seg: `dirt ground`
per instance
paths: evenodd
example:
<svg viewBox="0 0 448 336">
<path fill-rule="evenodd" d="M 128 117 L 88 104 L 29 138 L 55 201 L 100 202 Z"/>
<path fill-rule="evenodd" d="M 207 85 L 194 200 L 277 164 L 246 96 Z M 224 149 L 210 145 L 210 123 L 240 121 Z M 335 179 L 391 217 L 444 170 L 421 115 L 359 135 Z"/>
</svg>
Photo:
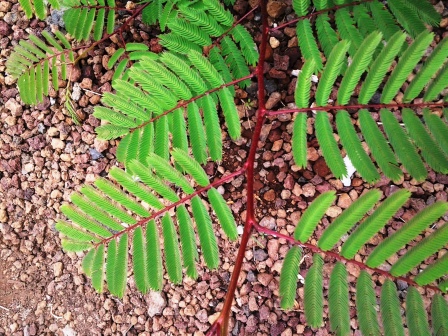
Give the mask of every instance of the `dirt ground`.
<svg viewBox="0 0 448 336">
<path fill-rule="evenodd" d="M 68 114 L 61 109 L 65 90 L 52 92 L 49 99 L 35 107 L 22 106 L 15 83 L 5 72 L 5 62 L 14 45 L 29 34 L 60 23 L 60 13 L 55 12 L 44 22 L 26 19 L 18 9 L 17 0 L 0 1 L 0 153 L 0 335 L 62 335 L 66 336 L 103 335 L 204 335 L 221 309 L 239 244 L 218 238 L 222 261 L 218 270 L 208 271 L 202 263 L 199 267 L 199 278 L 196 282 L 186 278 L 182 285 L 174 286 L 165 281 L 164 292 L 153 292 L 143 295 L 137 291 L 131 277 L 124 298 L 120 300 L 106 293 L 97 294 L 81 270 L 82 254 L 62 253 L 59 236 L 53 226 L 60 216 L 59 206 L 69 200 L 69 195 L 83 184 L 92 182 L 96 176 L 105 176 L 111 167 L 117 165 L 115 153 L 118 142 L 97 140 L 93 129 L 101 123 L 92 116 L 93 106 L 99 103 L 101 93 L 111 91 L 110 81 L 113 73 L 105 68 L 110 53 L 118 47 L 111 41 L 102 44 L 74 69 L 76 90 L 80 94 L 74 99 L 81 124 L 77 126 Z M 258 169 L 255 184 L 258 214 L 261 224 L 291 235 L 301 213 L 320 192 L 335 189 L 340 197 L 321 224 L 321 229 L 350 204 L 370 186 L 355 176 L 350 187 L 345 187 L 331 175 L 315 142 L 310 144 L 308 170 L 291 171 L 291 115 L 285 115 L 269 121 L 263 128 L 261 149 L 257 155 Z M 304 327 L 303 307 L 299 301 L 293 311 L 285 312 L 279 308 L 278 283 L 282 260 L 288 248 L 285 241 L 256 235 L 249 244 L 234 304 L 231 325 L 232 335 L 328 335 L 327 327 L 317 332 Z M 274 33 L 268 47 L 267 88 L 272 106 L 277 108 L 292 102 L 295 82 L 290 70 L 300 68 L 301 64 L 294 29 Z M 221 166 L 209 164 L 206 171 L 235 171 L 247 156 L 253 127 L 256 86 L 254 82 L 246 92 L 240 91 L 238 107 L 242 117 L 243 138 L 236 143 L 226 142 L 225 158 Z M 448 177 L 430 172 L 427 181 L 418 184 L 406 177 L 398 186 L 412 190 L 415 196 L 395 218 L 386 231 L 393 230 L 423 207 L 437 200 L 447 200 Z M 245 217 L 245 182 L 242 176 L 225 185 L 225 197 L 231 201 L 231 207 L 240 226 Z M 151 28 L 135 25 L 129 33 L 137 41 L 154 42 Z M 255 12 L 245 24 L 258 38 L 259 12 Z M 386 197 L 397 188 L 384 178 L 377 185 Z M 247 1 L 238 1 L 234 14 L 243 14 L 250 8 Z M 349 266 L 351 281 L 359 273 L 358 269 Z M 302 268 L 306 269 L 311 263 L 311 255 L 307 255 Z M 438 5 L 445 18 L 448 12 L 441 1 Z M 288 7 L 282 17 L 289 20 L 292 9 Z M 351 322 L 354 331 L 357 327 L 354 310 Z M 360 252 L 360 261 L 371 251 L 367 249 Z M 398 284 L 401 295 L 407 284 Z M 333 264 L 328 263 L 325 271 L 328 275 Z M 440 36 L 445 34 L 443 28 L 437 31 Z M 299 287 L 298 293 L 303 295 L 303 287 Z"/>
</svg>

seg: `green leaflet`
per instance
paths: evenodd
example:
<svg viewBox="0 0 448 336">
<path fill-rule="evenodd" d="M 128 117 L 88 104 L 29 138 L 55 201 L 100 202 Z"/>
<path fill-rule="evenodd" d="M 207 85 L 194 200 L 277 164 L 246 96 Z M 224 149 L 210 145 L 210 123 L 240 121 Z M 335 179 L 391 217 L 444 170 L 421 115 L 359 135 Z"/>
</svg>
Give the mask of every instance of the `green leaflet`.
<svg viewBox="0 0 448 336">
<path fill-rule="evenodd" d="M 385 335 L 396 335 L 405 336 L 405 334 L 400 312 L 400 303 L 399 299 L 397 295 L 395 283 L 388 279 L 387 278 L 382 287 L 381 293 L 380 304 L 380 308 L 384 331 Z"/>
<path fill-rule="evenodd" d="M 340 336 L 344 335 L 349 335 L 350 331 L 349 299 L 348 283 L 347 278 L 347 272 L 345 266 L 339 260 L 335 265 L 331 274 L 330 277 L 328 297 L 329 316 L 331 331 Z"/>
<path fill-rule="evenodd" d="M 182 281 L 182 263 L 180 255 L 179 245 L 177 233 L 170 215 L 167 212 L 162 219 L 162 224 L 164 241 L 165 261 L 167 272 L 170 279 L 173 283 L 177 284 Z"/>
<path fill-rule="evenodd" d="M 327 227 L 319 239 L 318 245 L 323 251 L 330 250 L 348 230 L 364 217 L 367 212 L 378 202 L 381 196 L 381 192 L 376 189 L 372 189 L 364 194 L 355 201 L 339 216 Z"/>
<path fill-rule="evenodd" d="M 136 220 L 131 216 L 121 209 L 121 207 L 114 203 L 113 203 L 102 194 L 95 189 L 91 186 L 86 185 L 81 188 L 81 193 L 85 195 L 88 200 L 94 205 L 103 210 L 107 213 L 115 217 L 121 221 L 127 224 L 135 224 Z"/>
<path fill-rule="evenodd" d="M 193 279 L 197 279 L 198 273 L 196 267 L 196 263 L 199 258 L 197 250 L 196 241 L 194 230 L 193 223 L 184 205 L 180 205 L 176 210 L 177 220 L 178 218 L 179 232 L 182 249 L 182 256 L 187 276 Z"/>
<path fill-rule="evenodd" d="M 105 263 L 104 254 L 104 245 L 99 245 L 94 254 L 92 263 L 91 272 L 92 285 L 97 292 L 101 293 L 103 292 L 104 284 L 104 261 Z"/>
<path fill-rule="evenodd" d="M 92 244 L 91 243 L 83 242 L 79 242 L 63 238 L 61 240 L 61 244 L 64 251 L 69 252 L 79 252 L 91 249 L 92 248 Z"/>
<path fill-rule="evenodd" d="M 448 134 L 448 125 L 439 118 L 436 114 L 431 113 L 429 109 L 424 109 L 423 114 L 426 125 L 430 131 L 432 136 L 438 144 L 440 148 L 444 151 L 445 155 L 448 155 L 448 139 L 445 134 Z"/>
<path fill-rule="evenodd" d="M 308 19 L 298 20 L 296 29 L 299 46 L 302 54 L 304 58 L 307 62 L 313 60 L 315 64 L 313 71 L 315 70 L 317 73 L 321 71 L 323 67 L 321 56 L 315 38 L 314 38 L 310 20 Z"/>
<path fill-rule="evenodd" d="M 401 207 L 405 204 L 411 195 L 411 193 L 405 189 L 401 189 L 394 193 L 389 197 L 369 216 L 352 232 L 342 247 L 341 253 L 345 258 L 352 259 L 360 248 L 389 221 L 398 210 Z"/>
<path fill-rule="evenodd" d="M 223 230 L 229 239 L 235 241 L 238 237 L 237 226 L 233 215 L 229 207 L 224 199 L 220 193 L 214 188 L 210 188 L 207 192 L 208 197 L 211 205 L 220 223 Z"/>
<path fill-rule="evenodd" d="M 308 207 L 303 214 L 299 222 L 296 227 L 294 234 L 295 239 L 301 242 L 306 242 L 310 238 L 316 227 L 318 223 L 332 203 L 333 203 L 336 198 L 335 191 L 328 191 L 318 196 Z"/>
<path fill-rule="evenodd" d="M 255 66 L 258 61 L 259 55 L 257 51 L 257 47 L 252 38 L 250 34 L 245 27 L 239 24 L 234 27 L 230 32 L 235 41 L 240 44 L 242 53 L 246 61 L 250 65 Z"/>
<path fill-rule="evenodd" d="M 363 148 L 356 131 L 352 124 L 351 119 L 347 111 L 338 111 L 336 117 L 336 123 L 341 142 L 353 164 L 363 179 L 368 182 L 372 183 L 380 179 L 380 176 L 375 166 Z M 350 71 L 350 67 L 348 72 Z"/>
<path fill-rule="evenodd" d="M 295 103 L 298 108 L 305 108 L 309 106 L 310 93 L 311 85 L 311 77 L 315 69 L 316 64 L 314 59 L 309 59 L 304 65 L 301 71 L 298 76 L 295 93 Z"/>
<path fill-rule="evenodd" d="M 152 207 L 159 210 L 163 208 L 163 205 L 156 196 L 152 194 L 150 190 L 145 187 L 141 184 L 135 182 L 131 175 L 117 167 L 112 167 L 109 172 L 109 176 L 115 180 L 125 189 L 130 193 L 134 195 L 142 200 Z"/>
<path fill-rule="evenodd" d="M 371 61 L 375 51 L 382 38 L 382 34 L 376 31 L 367 36 L 353 57 L 352 63 L 348 68 L 341 82 L 338 92 L 337 98 L 338 104 L 343 105 L 347 104 L 354 91 L 355 87 L 359 81 L 361 76 L 367 69 Z"/>
<path fill-rule="evenodd" d="M 158 176 L 162 176 L 165 180 L 166 179 L 182 188 L 188 195 L 194 192 L 194 190 L 189 183 L 181 173 L 176 170 L 166 161 L 161 158 L 157 155 L 153 153 L 148 155 L 147 160 L 148 165 L 156 170 Z"/>
<path fill-rule="evenodd" d="M 100 223 L 115 231 L 120 231 L 124 228 L 122 225 L 93 203 L 88 199 L 79 193 L 76 192 L 71 194 L 70 199 L 74 205 L 75 205 L 85 213 Z"/>
<path fill-rule="evenodd" d="M 304 310 L 307 323 L 313 328 L 319 328 L 323 323 L 323 276 L 322 272 L 323 266 L 323 260 L 321 256 L 317 253 L 313 255 L 313 264 L 310 268 L 305 278 L 304 291 Z"/>
<path fill-rule="evenodd" d="M 89 217 L 87 215 L 68 204 L 63 204 L 60 208 L 61 212 L 67 217 L 74 223 L 85 229 L 90 232 L 95 234 L 102 238 L 106 238 L 112 236 L 112 233 L 106 229 L 101 225 L 95 221 L 94 221 Z"/>
<path fill-rule="evenodd" d="M 154 129 L 155 133 L 154 138 L 154 153 L 160 157 L 165 160 L 169 160 L 169 133 L 168 122 L 168 118 L 166 115 L 157 119 L 154 124 Z"/>
<path fill-rule="evenodd" d="M 205 95 L 198 103 L 203 112 L 203 116 L 205 132 L 206 140 L 208 146 L 210 158 L 214 161 L 222 161 L 222 137 L 217 135 L 221 133 L 221 129 L 218 114 L 215 103 L 210 95 Z"/>
<path fill-rule="evenodd" d="M 280 275 L 279 294 L 281 298 L 281 302 L 280 304 L 283 309 L 291 309 L 294 307 L 294 303 L 296 295 L 297 285 L 297 278 L 299 273 L 299 269 L 300 263 L 302 256 L 301 248 L 298 246 L 292 246 L 288 251 L 285 257 Z"/>
<path fill-rule="evenodd" d="M 431 306 L 432 325 L 433 335 L 439 336 L 444 336 L 448 334 L 448 321 L 445 316 L 448 316 L 448 305 L 445 298 L 440 294 L 436 293 L 433 298 Z"/>
<path fill-rule="evenodd" d="M 393 35 L 400 31 L 400 27 L 397 24 L 396 20 L 382 3 L 378 1 L 374 1 L 369 3 L 368 4 L 370 11 L 371 9 L 373 19 L 377 29 L 381 31 L 385 37 L 386 41 L 390 41 Z"/>
<path fill-rule="evenodd" d="M 221 41 L 221 45 L 222 55 L 225 56 L 225 63 L 229 66 L 231 71 L 234 78 L 241 78 L 249 75 L 250 72 L 247 66 L 244 58 L 241 52 L 236 45 L 229 36 L 225 36 Z M 246 80 L 239 83 L 240 88 L 244 88 L 250 85 L 250 80 Z"/>
<path fill-rule="evenodd" d="M 96 249 L 93 248 L 88 251 L 88 252 L 84 257 L 82 263 L 82 268 L 84 273 L 89 277 L 93 276 L 92 275 L 93 260 L 94 260 L 96 252 Z"/>
<path fill-rule="evenodd" d="M 228 88 L 225 87 L 217 92 L 228 130 L 230 137 L 234 140 L 240 139 L 241 134 L 241 127 L 238 112 L 235 105 L 233 96 Z"/>
<path fill-rule="evenodd" d="M 384 261 L 423 231 L 423 230 L 440 217 L 444 215 L 448 209 L 448 203 L 442 202 L 436 202 L 421 211 L 405 224 L 397 231 L 394 234 L 390 235 L 377 246 L 370 255 L 367 260 L 367 265 L 372 268 L 377 267 L 383 263 Z"/>
<path fill-rule="evenodd" d="M 396 119 L 391 112 L 385 109 L 381 109 L 380 114 L 381 120 L 383 124 L 384 130 L 397 156 L 409 174 L 417 180 L 421 181 L 425 179 L 427 175 L 427 171 L 415 147 Z"/>
<path fill-rule="evenodd" d="M 174 111 L 170 114 L 168 116 L 172 118 L 170 124 L 170 131 L 172 135 L 172 145 L 174 148 L 178 148 L 185 151 L 188 151 L 189 145 L 188 146 L 187 127 L 186 122 L 183 113 L 183 109 L 179 108 Z M 218 123 L 219 126 L 219 120 Z"/>
<path fill-rule="evenodd" d="M 383 90 L 381 98 L 381 103 L 389 104 L 408 76 L 414 68 L 432 41 L 434 34 L 424 30 L 405 51 L 392 72 Z"/>
<path fill-rule="evenodd" d="M 422 298 L 418 291 L 413 287 L 409 287 L 406 297 L 406 320 L 409 331 L 411 335 L 416 335 L 429 336 L 431 335 L 427 318 L 427 314 L 423 302 Z"/>
<path fill-rule="evenodd" d="M 165 185 L 163 181 L 156 176 L 152 174 L 144 165 L 136 160 L 132 160 L 129 164 L 129 168 L 138 176 L 143 183 L 152 189 L 163 197 L 172 202 L 175 202 L 179 200 L 179 198 L 175 192 L 170 188 L 166 185 Z"/>
<path fill-rule="evenodd" d="M 224 8 L 220 2 L 212 0 L 204 0 L 203 3 L 205 6 L 208 12 L 219 22 L 223 25 L 226 26 L 230 26 L 232 25 L 234 20 L 232 14 Z"/>
<path fill-rule="evenodd" d="M 192 42 L 201 46 L 207 46 L 213 43 L 212 42 L 209 36 L 206 32 L 202 30 L 198 27 L 190 23 L 185 20 L 178 18 L 173 19 L 169 19 L 167 23 L 168 28 L 177 35 L 181 36 Z"/>
<path fill-rule="evenodd" d="M 183 172 L 187 172 L 187 174 L 191 175 L 200 186 L 206 186 L 210 183 L 209 178 L 203 169 L 197 161 L 192 158 L 184 151 L 180 149 L 176 148 L 171 151 L 171 154 L 174 159 L 181 167 Z"/>
<path fill-rule="evenodd" d="M 437 75 L 429 85 L 427 90 L 423 98 L 424 101 L 430 101 L 435 100 L 442 91 L 443 90 L 448 86 L 448 79 L 447 81 L 448 73 L 448 63 L 444 65 L 444 66 L 437 74 Z"/>
<path fill-rule="evenodd" d="M 448 38 L 445 38 L 440 42 L 427 59 L 424 64 L 420 70 L 414 78 L 406 90 L 404 94 L 403 101 L 407 102 L 411 101 L 419 95 L 423 88 L 431 79 L 437 72 L 447 60 L 448 54 Z"/>
<path fill-rule="evenodd" d="M 97 237 L 79 229 L 74 227 L 65 221 L 59 220 L 58 221 L 55 225 L 55 229 L 68 238 L 74 241 L 75 242 L 98 242 L 100 241 Z"/>
<path fill-rule="evenodd" d="M 429 166 L 437 172 L 444 173 L 444 174 L 448 172 L 448 159 L 433 139 L 428 133 L 427 129 L 423 126 L 420 120 L 411 109 L 403 109 L 402 117 L 409 135 L 413 140 L 416 145 L 420 148 L 422 156 Z"/>
<path fill-rule="evenodd" d="M 218 71 L 213 66 L 208 59 L 204 57 L 201 53 L 193 51 L 189 51 L 188 58 L 191 62 L 196 68 L 202 76 L 204 78 L 208 81 L 211 87 L 218 87 L 224 84 L 224 81 Z"/>
<path fill-rule="evenodd" d="M 326 162 L 335 177 L 339 179 L 347 175 L 347 170 L 340 153 L 338 145 L 334 137 L 332 127 L 329 120 L 327 112 L 317 112 L 316 116 L 315 125 L 315 132 L 321 149 Z"/>
<path fill-rule="evenodd" d="M 143 235 L 142 227 L 137 227 L 134 232 L 132 245 L 133 247 L 133 266 L 134 278 L 137 289 L 144 294 L 146 294 L 149 288 L 149 284 L 147 266 L 146 241 Z"/>
<path fill-rule="evenodd" d="M 204 128 L 200 114 L 198 105 L 194 101 L 187 106 L 188 125 L 190 138 L 190 143 L 195 160 L 204 165 L 207 161 L 206 141 L 204 132 Z"/>
<path fill-rule="evenodd" d="M 153 290 L 160 291 L 163 286 L 163 273 L 162 264 L 161 245 L 159 239 L 159 232 L 156 223 L 152 220 L 148 222 L 146 229 L 146 256 L 147 254 L 146 263 L 147 261 L 146 267 L 149 287 Z M 174 262 L 176 262 L 176 248 L 173 244 L 177 245 L 177 236 L 174 231 L 170 232 L 173 228 L 171 223 L 166 223 L 167 228 L 164 228 L 163 222 L 162 220 L 162 225 L 164 238 L 165 254 L 169 253 L 174 258 Z M 169 236 L 165 241 L 165 230 Z M 166 255 L 166 263 L 168 263 L 168 258 Z M 175 235 L 170 235 L 171 232 Z"/>
<path fill-rule="evenodd" d="M 448 253 L 446 253 L 432 264 L 427 267 L 414 278 L 415 282 L 421 286 L 426 285 L 441 277 L 445 275 L 448 265 Z"/>
<path fill-rule="evenodd" d="M 356 306 L 358 318 L 359 326 L 361 331 L 363 335 L 369 335 L 373 336 L 376 335 L 381 335 L 379 324 L 377 319 L 376 302 L 376 296 L 371 277 L 367 271 L 362 270 L 357 280 L 356 287 Z"/>
<path fill-rule="evenodd" d="M 295 118 L 293 127 L 292 142 L 292 148 L 294 160 L 296 165 L 301 168 L 305 168 L 307 165 L 307 113 L 298 113 Z"/>
<path fill-rule="evenodd" d="M 107 249 L 107 255 L 106 260 L 107 258 L 106 267 L 106 280 L 108 288 L 110 292 L 111 293 L 115 295 L 117 294 L 115 283 L 115 267 L 118 267 L 117 258 L 117 245 L 115 239 L 112 239 L 109 243 Z"/>
<path fill-rule="evenodd" d="M 105 194 L 115 201 L 119 203 L 124 207 L 132 211 L 138 215 L 142 217 L 147 217 L 151 214 L 137 202 L 129 196 L 127 195 L 120 189 L 114 185 L 109 181 L 103 178 L 100 178 L 95 181 L 95 186 L 99 189 Z"/>
<path fill-rule="evenodd" d="M 326 57 L 328 58 L 336 44 L 340 41 L 336 32 L 332 27 L 329 21 L 330 19 L 327 13 L 323 13 L 316 18 L 316 27 L 318 39 Z"/>
<path fill-rule="evenodd" d="M 349 49 L 349 54 L 353 56 L 359 50 L 362 43 L 364 39 L 359 30 L 355 27 L 355 23 L 350 14 L 349 10 L 346 8 L 341 8 L 335 12 L 335 17 L 336 25 L 338 29 L 341 39 L 350 41 L 351 43 Z"/>
<path fill-rule="evenodd" d="M 194 196 L 191 200 L 191 204 L 192 208 L 193 216 L 196 222 L 199 237 L 204 259 L 208 267 L 212 269 L 217 268 L 219 263 L 219 256 L 217 243 L 216 238 L 213 231 L 212 221 L 202 201 L 198 196 Z"/>
<path fill-rule="evenodd" d="M 308 8 L 310 5 L 310 0 L 293 0 L 292 3 L 293 8 L 298 17 L 300 17 L 304 16 L 308 14 Z"/>
<path fill-rule="evenodd" d="M 409 3 L 409 0 L 399 0 L 388 4 L 391 11 L 398 20 L 402 26 L 406 29 L 413 38 L 415 38 L 422 32 L 426 30 L 424 23 L 420 20 L 417 13 L 412 9 L 406 6 L 407 3 Z"/>
<path fill-rule="evenodd" d="M 326 106 L 332 89 L 337 77 L 340 73 L 343 65 L 346 60 L 346 54 L 350 45 L 350 41 L 343 40 L 335 45 L 330 54 L 327 61 L 323 72 L 315 95 L 316 101 L 317 106 Z"/>
<path fill-rule="evenodd" d="M 391 149 L 383 134 L 379 129 L 377 124 L 373 119 L 369 111 L 363 109 L 358 112 L 360 128 L 363 136 L 370 149 L 372 155 L 380 168 L 386 176 L 396 182 L 400 179 L 403 174 L 398 165 L 395 155 Z"/>
</svg>

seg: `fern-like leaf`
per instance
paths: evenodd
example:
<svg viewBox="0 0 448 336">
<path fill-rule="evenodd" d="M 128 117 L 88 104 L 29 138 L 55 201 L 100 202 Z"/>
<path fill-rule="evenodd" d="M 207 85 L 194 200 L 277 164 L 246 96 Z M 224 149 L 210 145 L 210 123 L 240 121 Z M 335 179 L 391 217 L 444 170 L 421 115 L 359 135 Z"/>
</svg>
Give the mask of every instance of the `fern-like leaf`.
<svg viewBox="0 0 448 336">
<path fill-rule="evenodd" d="M 319 239 L 318 244 L 319 247 L 324 250 L 330 250 L 346 232 L 354 225 L 373 207 L 376 202 L 378 202 L 381 196 L 381 192 L 376 189 L 372 189 L 360 197 L 355 201 L 339 216 L 328 226 Z"/>
<path fill-rule="evenodd" d="M 173 283 L 177 284 L 182 281 L 182 263 L 180 255 L 179 245 L 178 238 L 174 224 L 169 214 L 167 212 L 162 219 L 162 224 L 164 241 L 165 261 L 167 272 L 170 279 Z"/>
<path fill-rule="evenodd" d="M 383 263 L 388 258 L 416 236 L 432 223 L 448 211 L 448 203 L 439 201 L 427 207 L 416 215 L 393 234 L 389 236 L 376 247 L 367 259 L 367 265 L 370 267 L 377 267 Z"/>
<path fill-rule="evenodd" d="M 427 318 L 426 310 L 425 309 L 422 298 L 418 291 L 413 287 L 409 287 L 406 297 L 406 320 L 409 331 L 411 335 L 416 335 L 429 336 L 431 335 Z"/>
<path fill-rule="evenodd" d="M 310 20 L 308 19 L 304 19 L 299 21 L 298 20 L 296 31 L 297 29 L 297 36 L 299 43 L 300 49 L 302 53 L 305 60 L 307 61 L 314 60 L 315 66 L 314 70 L 317 72 L 321 71 L 323 66 L 321 57 L 315 38 L 314 38 Z"/>
<path fill-rule="evenodd" d="M 142 227 L 137 227 L 134 232 L 132 244 L 133 248 L 133 268 L 135 283 L 138 290 L 144 294 L 146 294 L 149 288 L 148 272 L 147 268 L 148 260 L 147 262 L 148 257 L 146 252 L 146 241 L 144 237 Z"/>
<path fill-rule="evenodd" d="M 292 148 L 294 160 L 296 165 L 301 168 L 305 168 L 307 164 L 307 113 L 298 113 L 295 118 L 293 127 L 292 144 Z"/>
<path fill-rule="evenodd" d="M 412 100 L 419 95 L 423 88 L 434 75 L 442 66 L 447 60 L 448 54 L 448 38 L 446 38 L 441 41 L 433 51 L 406 90 L 404 94 L 403 100 L 407 102 Z"/>
<path fill-rule="evenodd" d="M 284 260 L 280 277 L 279 290 L 279 294 L 281 298 L 281 302 L 280 304 L 283 309 L 289 309 L 293 308 L 296 295 L 297 285 L 297 279 L 299 272 L 300 261 L 302 257 L 301 247 L 296 246 L 292 246 L 289 250 L 286 255 Z"/>
<path fill-rule="evenodd" d="M 402 117 L 409 135 L 413 140 L 416 145 L 420 148 L 422 156 L 429 166 L 437 172 L 446 173 L 448 172 L 448 159 L 433 139 L 428 133 L 427 129 L 424 127 L 419 119 L 412 110 L 405 108 L 402 113 Z"/>
<path fill-rule="evenodd" d="M 328 115 L 326 112 L 317 112 L 316 116 L 315 125 L 315 132 L 321 149 L 326 162 L 335 177 L 339 179 L 347 175 L 347 170 L 340 153 L 338 145 L 334 137 Z"/>
<path fill-rule="evenodd" d="M 104 252 L 104 245 L 99 245 L 94 254 L 92 263 L 91 272 L 92 285 L 95 290 L 100 293 L 102 293 L 104 288 L 104 280 L 105 274 L 104 265 L 105 261 Z"/>
<path fill-rule="evenodd" d="M 194 101 L 188 105 L 187 110 L 189 131 L 190 137 L 190 143 L 192 148 L 192 152 L 194 157 L 196 161 L 202 164 L 206 163 L 207 159 L 206 142 L 204 131 L 204 128 L 200 114 L 198 105 Z"/>
<path fill-rule="evenodd" d="M 397 276 L 403 275 L 408 272 L 416 266 L 421 262 L 448 244 L 448 224 L 445 223 L 442 227 L 438 228 L 435 232 L 421 240 L 413 247 L 402 256 L 392 267 L 390 271 L 392 275 Z"/>
<path fill-rule="evenodd" d="M 377 124 L 372 117 L 369 111 L 363 109 L 359 111 L 359 122 L 361 131 L 365 140 L 368 145 L 372 155 L 380 168 L 386 176 L 396 182 L 400 179 L 403 174 L 398 165 L 395 155 L 391 149 L 383 134 L 379 129 Z"/>
<path fill-rule="evenodd" d="M 353 164 L 363 178 L 366 182 L 372 183 L 379 180 L 380 176 L 376 168 L 362 146 L 355 129 L 352 124 L 351 119 L 347 111 L 338 111 L 336 117 L 336 123 L 341 142 Z"/>
<path fill-rule="evenodd" d="M 323 277 L 322 273 L 323 265 L 323 260 L 321 256 L 317 253 L 313 255 L 313 264 L 310 268 L 305 278 L 304 291 L 304 310 L 307 323 L 313 328 L 318 328 L 322 325 L 323 321 Z"/>
<path fill-rule="evenodd" d="M 229 239 L 234 240 L 238 238 L 237 226 L 234 218 L 232 213 L 227 204 L 220 193 L 214 188 L 210 188 L 207 193 L 210 203 L 213 209 L 217 216 L 223 230 Z"/>
<path fill-rule="evenodd" d="M 346 60 L 346 54 L 350 45 L 350 41 L 343 40 L 338 43 L 332 50 L 329 56 L 327 61 L 315 95 L 316 101 L 317 106 L 326 106 L 332 89 L 337 77 L 340 73 L 345 60 Z"/>
<path fill-rule="evenodd" d="M 294 234 L 295 239 L 301 242 L 306 242 L 310 238 L 316 227 L 319 221 L 336 198 L 335 191 L 328 191 L 318 196 L 309 206 L 302 216 L 299 222 L 296 227 Z"/>
<path fill-rule="evenodd" d="M 295 103 L 298 108 L 304 108 L 309 106 L 310 93 L 311 83 L 311 77 L 316 67 L 315 59 L 309 59 L 304 65 L 298 77 L 297 82 L 295 93 Z"/>
<path fill-rule="evenodd" d="M 213 232 L 212 222 L 210 217 L 201 199 L 197 196 L 192 198 L 191 202 L 193 214 L 197 225 L 198 234 L 203 252 L 204 259 L 208 267 L 212 269 L 217 268 L 219 263 L 219 256 L 217 243 L 216 238 Z"/>
<path fill-rule="evenodd" d="M 191 279 L 195 279 L 199 276 L 196 267 L 196 263 L 199 258 L 197 250 L 194 230 L 192 221 L 184 205 L 180 205 L 176 210 L 177 218 L 178 219 L 179 231 L 182 249 L 182 254 L 184 265 L 186 269 L 186 273 Z"/>
<path fill-rule="evenodd" d="M 405 189 L 401 189 L 393 194 L 388 198 L 375 210 L 373 214 L 369 216 L 352 232 L 347 240 L 342 247 L 341 253 L 345 258 L 352 259 L 358 250 L 376 233 L 387 223 L 398 210 L 398 209 L 404 205 L 411 195 L 411 193 Z"/>
<path fill-rule="evenodd" d="M 349 335 L 350 331 L 349 299 L 349 291 L 347 277 L 347 272 L 345 266 L 341 262 L 337 262 L 334 267 L 330 277 L 328 298 L 329 312 L 329 316 L 331 331 L 340 336 L 344 336 Z"/>
<path fill-rule="evenodd" d="M 156 154 L 149 154 L 147 158 L 147 162 L 149 166 L 154 168 L 159 176 L 161 176 L 182 188 L 186 193 L 190 194 L 194 192 L 194 190 L 186 179 L 166 161 L 162 159 Z"/>
<path fill-rule="evenodd" d="M 162 257 L 160 249 L 159 234 L 156 223 L 152 220 L 148 222 L 146 229 L 146 248 L 147 262 L 146 267 L 149 287 L 156 291 L 161 291 L 163 284 L 163 280 Z M 162 230 L 164 238 L 165 254 L 165 262 L 170 264 L 170 266 L 167 265 L 167 272 L 169 267 L 172 276 L 177 278 L 181 269 L 178 265 L 180 261 L 177 259 L 178 255 L 176 248 L 177 246 L 177 236 L 171 222 L 169 217 L 164 223 L 162 219 Z M 165 231 L 168 236 L 165 241 Z"/>
<path fill-rule="evenodd" d="M 431 306 L 432 325 L 433 335 L 438 336 L 444 336 L 448 334 L 448 320 L 444 317 L 448 315 L 448 305 L 444 297 L 438 293 L 436 293 L 433 298 Z"/>
<path fill-rule="evenodd" d="M 357 280 L 356 287 L 356 303 L 357 315 L 360 329 L 363 335 L 375 336 L 376 335 L 381 335 L 381 334 L 377 317 L 376 306 L 377 308 L 376 300 L 376 296 L 371 277 L 367 271 L 362 270 Z"/>
<path fill-rule="evenodd" d="M 429 109 L 424 109 L 423 113 L 425 122 L 433 137 L 443 151 L 444 151 L 445 155 L 448 155 L 448 139 L 445 134 L 448 134 L 448 125 L 441 120 L 438 116 L 430 112 Z"/>
<path fill-rule="evenodd" d="M 181 166 L 183 171 L 186 172 L 194 178 L 197 183 L 201 186 L 207 186 L 209 183 L 209 179 L 207 175 L 199 163 L 189 156 L 185 151 L 176 148 L 170 152 L 175 161 Z"/>
<path fill-rule="evenodd" d="M 361 75 L 365 72 L 371 61 L 375 50 L 380 42 L 382 38 L 382 34 L 376 31 L 368 36 L 362 43 L 354 56 L 351 64 L 348 68 L 342 80 L 338 93 L 337 100 L 340 105 L 346 105 L 354 91 L 355 87 L 359 81 Z"/>
<path fill-rule="evenodd" d="M 401 317 L 400 310 L 400 302 L 397 293 L 395 284 L 391 280 L 387 279 L 386 280 L 382 287 L 381 294 L 380 304 L 380 308 L 384 330 L 385 335 L 390 335 L 405 336 L 405 333 Z"/>
<path fill-rule="evenodd" d="M 409 138 L 391 112 L 383 108 L 380 112 L 381 120 L 383 124 L 384 130 L 397 156 L 411 176 L 420 181 L 424 180 L 427 175 L 427 171 L 415 147 L 411 142 Z"/>
<path fill-rule="evenodd" d="M 438 72 L 436 76 L 433 80 L 429 85 L 427 90 L 423 98 L 424 101 L 430 101 L 435 100 L 442 91 L 443 90 L 448 86 L 448 79 L 447 81 L 448 73 L 448 64 L 445 64 L 443 68 Z"/>
<path fill-rule="evenodd" d="M 397 92 L 423 55 L 429 45 L 432 41 L 434 35 L 426 30 L 419 34 L 411 45 L 405 51 L 392 72 L 383 90 L 381 98 L 381 103 L 390 103 Z"/>
</svg>

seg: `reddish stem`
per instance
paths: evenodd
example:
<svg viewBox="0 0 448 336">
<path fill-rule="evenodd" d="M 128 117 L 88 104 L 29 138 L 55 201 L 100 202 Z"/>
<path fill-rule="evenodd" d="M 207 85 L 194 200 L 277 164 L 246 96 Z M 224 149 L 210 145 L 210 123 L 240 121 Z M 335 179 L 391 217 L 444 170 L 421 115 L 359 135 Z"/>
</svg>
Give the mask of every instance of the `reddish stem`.
<svg viewBox="0 0 448 336">
<path fill-rule="evenodd" d="M 246 221 L 234 268 L 225 300 L 223 308 L 217 320 L 216 320 L 207 334 L 209 336 L 216 335 L 227 336 L 231 309 L 237 285 L 244 258 L 245 251 L 254 226 L 256 223 L 254 207 L 254 170 L 255 156 L 261 132 L 262 126 L 266 118 L 264 79 L 263 75 L 265 58 L 265 52 L 267 44 L 267 39 L 269 30 L 267 18 L 266 1 L 262 0 L 260 2 L 262 14 L 262 36 L 260 48 L 260 54 L 256 70 L 258 85 L 258 102 L 257 119 L 248 157 L 245 164 L 247 181 L 247 198 Z"/>
</svg>

